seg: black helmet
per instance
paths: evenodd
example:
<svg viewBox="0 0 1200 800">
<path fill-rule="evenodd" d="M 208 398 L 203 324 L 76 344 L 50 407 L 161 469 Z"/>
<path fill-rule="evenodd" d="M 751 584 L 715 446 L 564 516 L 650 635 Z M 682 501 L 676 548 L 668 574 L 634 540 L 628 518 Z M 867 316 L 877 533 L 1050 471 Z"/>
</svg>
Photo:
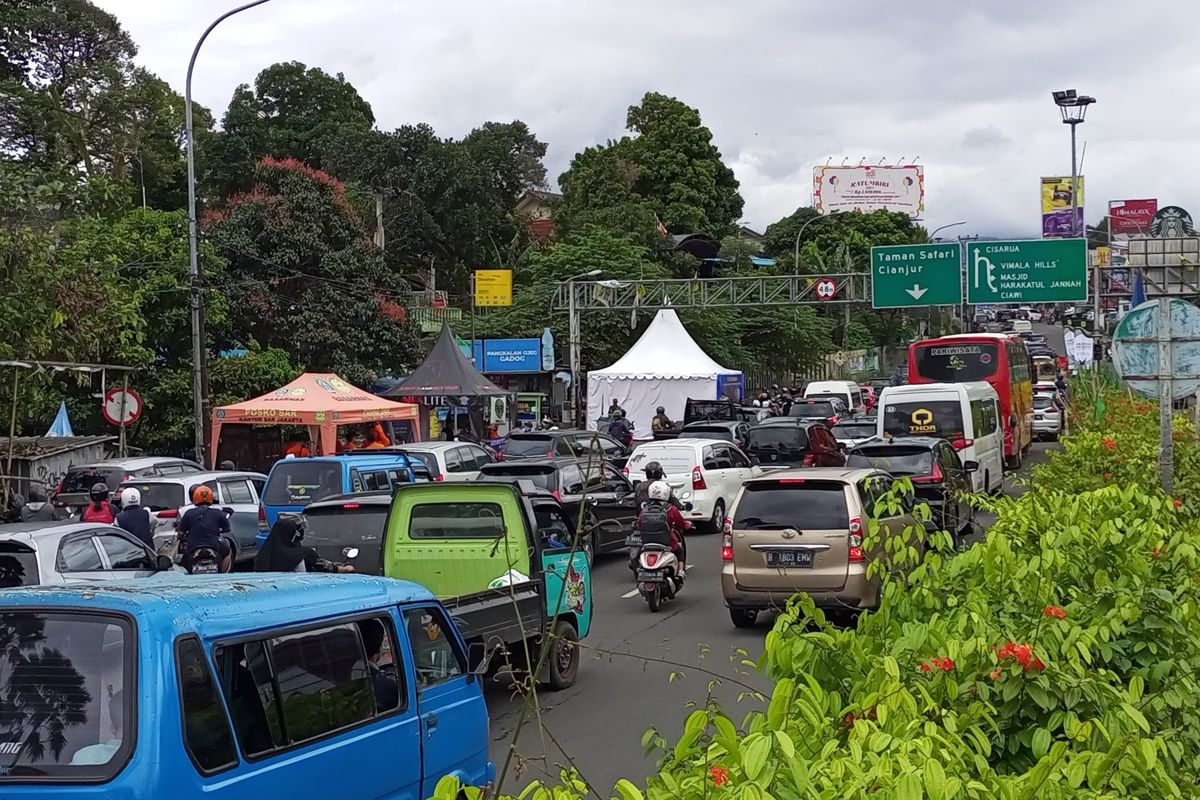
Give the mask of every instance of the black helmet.
<svg viewBox="0 0 1200 800">
<path fill-rule="evenodd" d="M 660 463 L 656 461 L 652 461 L 646 464 L 645 471 L 646 479 L 651 480 L 660 480 L 664 478 L 665 474 Z"/>
<path fill-rule="evenodd" d="M 661 406 L 658 406 L 656 410 L 657 415 L 658 414 L 665 414 L 665 407 Z"/>
<path fill-rule="evenodd" d="M 92 485 L 91 489 L 89 491 L 89 496 L 92 501 L 99 502 L 108 499 L 110 492 L 105 482 L 101 481 Z"/>
</svg>

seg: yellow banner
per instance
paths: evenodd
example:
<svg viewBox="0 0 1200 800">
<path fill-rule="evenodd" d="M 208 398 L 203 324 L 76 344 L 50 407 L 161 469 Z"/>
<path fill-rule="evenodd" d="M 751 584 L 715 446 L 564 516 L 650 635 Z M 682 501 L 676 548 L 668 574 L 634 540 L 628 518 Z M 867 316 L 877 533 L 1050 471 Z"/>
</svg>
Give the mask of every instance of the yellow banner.
<svg viewBox="0 0 1200 800">
<path fill-rule="evenodd" d="M 481 307 L 488 307 L 511 306 L 513 302 L 512 275 L 512 270 L 488 269 L 475 270 L 475 305 Z"/>
<path fill-rule="evenodd" d="M 1042 214 L 1046 214 L 1063 209 L 1070 209 L 1072 205 L 1071 197 L 1072 181 L 1071 176 L 1065 177 L 1041 177 Z M 1079 197 L 1076 204 L 1079 208 L 1084 206 L 1084 177 L 1079 175 L 1078 180 Z"/>
</svg>

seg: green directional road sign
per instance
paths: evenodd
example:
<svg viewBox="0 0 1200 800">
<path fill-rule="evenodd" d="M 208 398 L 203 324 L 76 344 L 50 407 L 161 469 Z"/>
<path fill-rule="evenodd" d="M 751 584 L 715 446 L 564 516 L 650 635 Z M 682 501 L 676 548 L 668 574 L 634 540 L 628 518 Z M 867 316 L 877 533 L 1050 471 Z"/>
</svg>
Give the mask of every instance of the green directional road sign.
<svg viewBox="0 0 1200 800">
<path fill-rule="evenodd" d="M 967 301 L 972 304 L 1012 304 L 1046 302 L 1069 302 L 1086 301 L 1088 294 L 1087 240 L 1079 238 L 972 242 L 967 244 Z"/>
<path fill-rule="evenodd" d="M 874 308 L 897 308 L 960 304 L 962 300 L 961 279 L 961 252 L 959 243 L 931 243 L 927 244 L 873 247 L 871 251 L 871 272 L 872 302 Z"/>
</svg>

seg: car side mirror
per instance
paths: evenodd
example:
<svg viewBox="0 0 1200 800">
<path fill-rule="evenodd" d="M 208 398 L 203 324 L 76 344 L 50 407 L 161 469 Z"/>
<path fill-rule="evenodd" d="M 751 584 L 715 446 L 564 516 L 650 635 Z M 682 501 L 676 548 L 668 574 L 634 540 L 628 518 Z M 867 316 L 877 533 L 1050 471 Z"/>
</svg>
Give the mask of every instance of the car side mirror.
<svg viewBox="0 0 1200 800">
<path fill-rule="evenodd" d="M 978 471 L 980 464 L 976 461 L 966 461 L 963 466 L 967 472 L 972 473 Z"/>
<path fill-rule="evenodd" d="M 471 642 L 468 646 L 467 660 L 468 664 L 468 674 L 472 676 L 477 676 L 486 674 L 490 665 L 491 656 L 493 651 L 489 649 L 484 642 Z"/>
<path fill-rule="evenodd" d="M 161 572 L 166 571 L 170 571 L 174 566 L 173 560 L 167 555 L 158 555 L 156 561 L 156 569 Z"/>
</svg>

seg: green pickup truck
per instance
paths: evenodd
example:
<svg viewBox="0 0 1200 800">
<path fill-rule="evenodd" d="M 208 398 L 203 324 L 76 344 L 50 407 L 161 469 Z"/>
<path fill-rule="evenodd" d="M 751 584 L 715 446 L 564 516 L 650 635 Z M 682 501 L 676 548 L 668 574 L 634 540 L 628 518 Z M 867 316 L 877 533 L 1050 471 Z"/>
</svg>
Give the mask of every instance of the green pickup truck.
<svg viewBox="0 0 1200 800">
<path fill-rule="evenodd" d="M 525 483 L 406 483 L 390 497 L 385 493 L 346 494 L 310 504 L 303 512 L 309 528 L 305 541 L 330 561 L 349 561 L 361 572 L 414 581 L 428 587 L 449 610 L 467 642 L 484 642 L 492 652 L 503 651 L 517 667 L 536 661 L 548 633 L 554 637 L 539 679 L 556 690 L 572 685 L 579 670 L 580 654 L 576 643 L 589 633 L 592 615 L 591 577 L 584 551 L 570 552 L 575 526 L 554 497 Z"/>
</svg>

